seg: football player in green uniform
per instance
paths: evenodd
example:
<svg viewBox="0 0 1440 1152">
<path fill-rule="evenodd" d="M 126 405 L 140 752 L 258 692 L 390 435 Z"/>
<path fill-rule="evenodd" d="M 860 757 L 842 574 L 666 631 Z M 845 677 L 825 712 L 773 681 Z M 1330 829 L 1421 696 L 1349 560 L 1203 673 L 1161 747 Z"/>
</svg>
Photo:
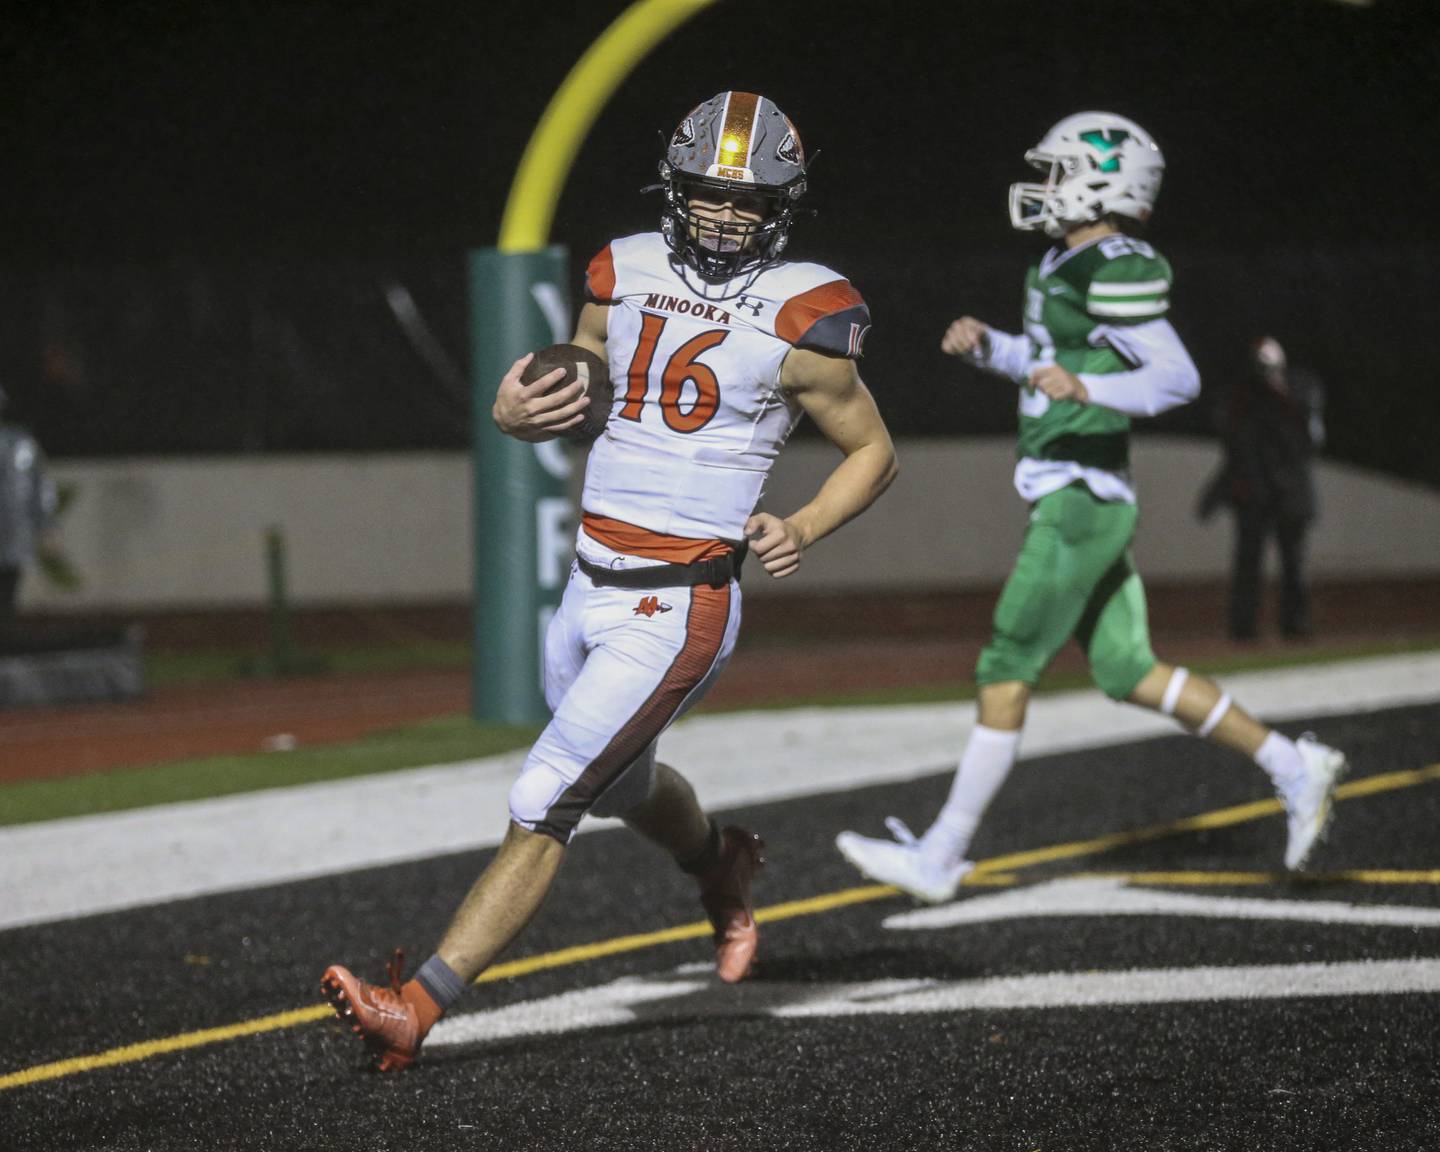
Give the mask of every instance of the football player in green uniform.
<svg viewBox="0 0 1440 1152">
<path fill-rule="evenodd" d="M 1305 735 L 1295 742 L 1263 726 L 1206 677 L 1157 661 L 1150 644 L 1144 590 L 1129 553 L 1138 513 L 1128 463 L 1131 418 L 1152 416 L 1196 398 L 1199 374 L 1167 315 L 1172 272 L 1167 260 L 1134 234 L 1151 214 L 1165 166 L 1159 149 L 1141 126 L 1118 115 L 1089 111 L 1065 118 L 1025 158 L 1044 174 L 1043 182 L 1011 186 L 1010 221 L 1020 231 L 1042 230 L 1058 242 L 1025 278 L 1024 334 L 1006 334 L 968 315 L 952 322 L 942 341 L 943 350 L 1019 385 L 1019 443 L 1015 487 L 1032 508 L 1024 543 L 995 610 L 993 635 L 977 662 L 978 717 L 944 808 L 924 836 L 916 837 L 895 817 L 886 822 L 895 840 L 840 833 L 836 846 L 862 873 L 930 903 L 949 900 L 973 865 L 965 857 L 982 816 L 1016 759 L 1031 690 L 1060 647 L 1074 635 L 1086 653 L 1095 683 L 1109 696 L 1163 712 L 1203 737 L 1243 752 L 1267 772 L 1289 815 L 1285 867 L 1300 870 L 1326 826 L 1336 781 L 1346 768 L 1345 756 Z"/>
</svg>

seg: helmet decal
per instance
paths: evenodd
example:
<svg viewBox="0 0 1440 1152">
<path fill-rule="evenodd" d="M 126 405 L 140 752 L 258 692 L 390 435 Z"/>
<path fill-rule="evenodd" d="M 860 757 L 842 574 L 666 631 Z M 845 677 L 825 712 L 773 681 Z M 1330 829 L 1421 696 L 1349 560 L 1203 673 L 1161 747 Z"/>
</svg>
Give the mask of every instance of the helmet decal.
<svg viewBox="0 0 1440 1152">
<path fill-rule="evenodd" d="M 719 93 L 691 110 L 672 134 L 659 170 L 665 202 L 660 229 L 675 256 L 712 281 L 723 281 L 779 259 L 787 244 L 796 204 L 806 189 L 806 158 L 798 129 L 771 100 L 756 93 L 731 90 Z M 743 206 L 719 219 L 709 206 L 732 201 Z"/>
<path fill-rule="evenodd" d="M 717 163 L 721 175 L 729 179 L 754 180 L 749 161 L 752 148 L 752 135 L 760 97 L 752 93 L 735 91 L 729 94 L 719 141 Z"/>
<path fill-rule="evenodd" d="M 1130 139 L 1130 133 L 1122 129 L 1112 128 L 1081 133 L 1079 138 L 1087 142 L 1102 154 L 1107 154 L 1107 158 L 1102 162 L 1092 161 L 1097 170 L 1103 172 L 1119 172 L 1121 163 L 1120 156 L 1116 153 L 1125 140 Z"/>
</svg>

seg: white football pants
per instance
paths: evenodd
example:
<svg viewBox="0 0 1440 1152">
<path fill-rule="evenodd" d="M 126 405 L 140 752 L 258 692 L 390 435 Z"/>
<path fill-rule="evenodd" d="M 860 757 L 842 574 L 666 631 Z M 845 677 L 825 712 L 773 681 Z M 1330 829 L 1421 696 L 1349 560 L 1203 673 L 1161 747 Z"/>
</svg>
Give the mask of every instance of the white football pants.
<svg viewBox="0 0 1440 1152">
<path fill-rule="evenodd" d="M 585 812 L 617 817 L 647 798 L 653 783 L 656 743 L 662 732 L 701 698 L 734 651 L 741 614 L 741 594 L 737 581 L 718 589 L 705 585 L 647 590 L 598 587 L 574 564 L 560 607 L 548 627 L 545 646 L 545 693 L 553 718 L 533 746 L 510 793 L 510 817 L 521 826 L 567 843 Z"/>
</svg>

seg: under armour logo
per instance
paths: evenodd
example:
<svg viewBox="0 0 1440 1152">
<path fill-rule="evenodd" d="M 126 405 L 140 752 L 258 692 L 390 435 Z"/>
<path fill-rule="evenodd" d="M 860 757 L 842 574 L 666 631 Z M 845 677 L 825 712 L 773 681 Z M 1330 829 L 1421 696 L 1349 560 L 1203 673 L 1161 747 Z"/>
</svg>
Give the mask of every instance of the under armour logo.
<svg viewBox="0 0 1440 1152">
<path fill-rule="evenodd" d="M 766 303 L 762 300 L 751 299 L 748 295 L 742 294 L 735 301 L 734 307 L 738 309 L 743 308 L 750 309 L 752 316 L 758 316 L 764 307 Z"/>
<path fill-rule="evenodd" d="M 657 597 L 652 595 L 641 598 L 633 611 L 635 615 L 642 615 L 648 618 L 653 617 L 657 612 L 664 613 L 672 610 L 672 606 L 661 602 Z"/>
</svg>

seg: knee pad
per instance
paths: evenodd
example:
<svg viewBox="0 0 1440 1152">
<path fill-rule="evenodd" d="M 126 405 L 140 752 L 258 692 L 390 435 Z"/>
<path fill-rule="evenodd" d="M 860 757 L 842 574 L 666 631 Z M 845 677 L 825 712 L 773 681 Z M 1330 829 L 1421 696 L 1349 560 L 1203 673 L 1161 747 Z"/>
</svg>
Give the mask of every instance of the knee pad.
<svg viewBox="0 0 1440 1152">
<path fill-rule="evenodd" d="M 1004 636 L 996 635 L 983 650 L 978 659 L 976 669 L 976 682 L 980 685 L 1016 681 L 1033 684 L 1038 681 L 1049 659 L 1049 654 L 1027 648 Z"/>
<path fill-rule="evenodd" d="M 1094 682 L 1108 698 L 1118 701 L 1125 701 L 1157 662 L 1147 646 L 1144 651 L 1137 651 L 1121 655 L 1111 654 L 1092 660 L 1091 671 Z"/>
<path fill-rule="evenodd" d="M 509 794 L 509 813 L 513 822 L 529 830 L 553 833 L 545 824 L 555 803 L 567 789 L 568 781 L 546 765 L 528 762 L 511 787 Z M 564 837 L 554 836 L 565 844 L 573 832 L 573 825 Z"/>
</svg>

